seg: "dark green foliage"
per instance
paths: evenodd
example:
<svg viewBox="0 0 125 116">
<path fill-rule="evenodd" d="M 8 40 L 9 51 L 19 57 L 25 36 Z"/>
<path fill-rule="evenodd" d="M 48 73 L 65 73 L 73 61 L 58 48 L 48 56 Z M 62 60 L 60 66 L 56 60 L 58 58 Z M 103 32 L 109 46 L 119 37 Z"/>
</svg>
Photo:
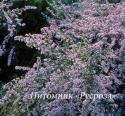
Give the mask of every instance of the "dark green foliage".
<svg viewBox="0 0 125 116">
<path fill-rule="evenodd" d="M 116 116 L 121 116 L 121 113 L 120 112 L 116 112 L 115 115 Z"/>
<path fill-rule="evenodd" d="M 48 3 L 52 3 L 52 0 L 13 0 L 13 6 L 14 8 L 21 8 L 21 7 L 24 7 L 26 5 L 36 6 L 37 8 L 41 10 L 45 10 L 48 5 Z M 47 2 L 49 2 L 47 3 Z"/>
<path fill-rule="evenodd" d="M 26 4 L 31 5 L 37 6 L 39 9 L 44 10 L 45 10 L 48 5 L 47 2 L 50 3 L 52 3 L 52 0 L 27 0 Z"/>
<path fill-rule="evenodd" d="M 75 2 L 77 2 L 77 0 L 60 0 L 63 2 L 61 3 L 67 4 L 71 4 Z"/>
<path fill-rule="evenodd" d="M 4 83 L 0 82 L 0 99 L 3 98 L 1 97 L 5 95 L 5 91 L 2 86 L 3 84 Z"/>
<path fill-rule="evenodd" d="M 117 3 L 121 2 L 121 0 L 108 0 L 109 3 Z"/>
</svg>

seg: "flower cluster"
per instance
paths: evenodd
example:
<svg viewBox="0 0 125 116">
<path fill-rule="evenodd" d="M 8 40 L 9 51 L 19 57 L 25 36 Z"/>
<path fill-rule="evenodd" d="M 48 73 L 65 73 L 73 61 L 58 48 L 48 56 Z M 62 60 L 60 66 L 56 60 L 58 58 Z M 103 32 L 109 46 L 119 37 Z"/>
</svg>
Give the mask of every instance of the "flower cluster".
<svg viewBox="0 0 125 116">
<path fill-rule="evenodd" d="M 79 95 L 82 91 L 89 93 L 98 92 L 108 94 L 116 94 L 113 100 L 100 101 L 102 100 L 94 101 L 81 99 L 65 100 L 60 100 L 44 101 L 40 100 L 40 106 L 36 103 L 35 108 L 39 107 L 39 112 L 43 114 L 43 115 L 58 116 L 58 115 L 63 116 L 65 115 L 78 116 L 90 114 L 94 116 L 114 115 L 115 111 L 121 111 L 122 115 L 124 112 L 124 105 L 119 105 L 116 101 L 118 97 L 123 95 L 123 91 L 125 90 L 125 86 L 123 82 L 125 81 L 125 73 L 124 69 L 125 63 L 124 64 L 125 56 L 124 58 L 125 40 L 124 36 L 125 32 L 125 2 L 117 4 L 97 4 L 89 2 L 83 1 L 85 2 L 80 2 L 80 4 L 69 6 L 62 5 L 63 13 L 65 17 L 64 19 L 52 19 L 50 25 L 50 26 L 41 28 L 41 34 L 27 34 L 24 36 L 16 36 L 14 39 L 17 41 L 24 42 L 28 47 L 35 48 L 40 51 L 40 54 L 45 55 L 44 59 L 40 60 L 40 58 L 37 59 L 32 68 L 28 69 L 29 70 L 24 77 L 23 75 L 20 79 L 13 80 L 10 85 L 9 83 L 4 86 L 4 89 L 6 89 L 6 94 L 2 97 L 1 102 L 12 100 L 12 95 L 15 95 L 16 99 L 22 100 L 26 103 L 30 102 L 29 98 L 30 92 L 51 93 L 72 93 L 75 97 L 75 95 Z M 27 105 L 25 103 L 26 107 L 23 107 L 25 114 L 27 109 Z M 118 99 L 122 101 L 122 97 Z M 32 110 L 28 113 L 32 114 Z M 57 4 L 56 8 L 58 9 Z"/>
</svg>

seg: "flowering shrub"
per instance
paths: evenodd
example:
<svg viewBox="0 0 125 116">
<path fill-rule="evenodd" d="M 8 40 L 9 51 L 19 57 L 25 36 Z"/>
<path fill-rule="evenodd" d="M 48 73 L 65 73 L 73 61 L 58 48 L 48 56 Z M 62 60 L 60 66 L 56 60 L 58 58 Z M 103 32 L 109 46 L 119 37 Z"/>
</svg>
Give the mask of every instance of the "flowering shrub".
<svg viewBox="0 0 125 116">
<path fill-rule="evenodd" d="M 124 107 L 124 93 L 125 87 L 124 83 L 125 79 L 124 63 L 125 57 L 124 49 L 125 45 L 124 35 L 125 27 L 124 23 L 125 17 L 125 4 L 124 2 L 116 4 L 98 4 L 91 2 L 79 2 L 79 5 L 71 5 L 71 6 L 63 4 L 54 4 L 53 8 L 54 8 L 56 12 L 54 15 L 54 10 L 51 11 L 53 17 L 49 21 L 49 26 L 41 28 L 41 33 L 37 34 L 29 34 L 15 36 L 14 39 L 15 41 L 24 42 L 28 47 L 37 49 L 41 53 L 37 58 L 37 60 L 32 67 L 20 67 L 20 69 L 29 70 L 25 75 L 15 79 L 8 83 L 3 86 L 5 93 L 0 100 L 0 107 L 1 109 L 0 114 L 9 115 L 31 115 L 64 116 L 78 116 L 89 115 L 96 116 L 113 115 L 118 114 L 123 115 L 125 114 Z M 72 93 L 75 97 L 74 99 L 66 100 L 52 99 L 54 100 L 31 99 L 30 96 L 32 92 L 37 92 L 42 94 L 47 93 L 52 93 L 56 94 L 61 93 Z M 113 99 L 98 100 L 84 99 L 77 99 L 76 95 L 80 95 L 81 92 L 92 93 L 98 93 L 115 95 Z M 64 18 L 59 19 L 59 14 L 63 12 Z M 42 59 L 40 55 L 45 56 Z M 14 67 L 18 69 L 18 66 Z M 122 104 L 121 106 L 120 101 Z"/>
</svg>

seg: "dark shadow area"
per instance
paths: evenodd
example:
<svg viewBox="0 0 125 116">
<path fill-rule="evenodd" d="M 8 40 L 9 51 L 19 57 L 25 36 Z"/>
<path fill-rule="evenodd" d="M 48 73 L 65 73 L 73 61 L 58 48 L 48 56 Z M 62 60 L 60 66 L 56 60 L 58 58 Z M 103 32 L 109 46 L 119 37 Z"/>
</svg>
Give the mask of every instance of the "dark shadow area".
<svg viewBox="0 0 125 116">
<path fill-rule="evenodd" d="M 0 81 L 5 82 L 7 82 L 18 76 L 25 75 L 25 73 L 28 71 L 15 70 L 15 66 L 21 66 L 28 67 L 32 67 L 33 65 L 36 61 L 37 56 L 40 56 L 42 60 L 44 56 L 44 55 L 41 57 L 38 51 L 34 48 L 33 49 L 26 46 L 25 43 L 19 42 L 17 42 L 13 41 L 13 37 L 8 40 L 11 40 L 7 42 L 6 51 L 3 52 L 5 53 L 0 56 Z M 23 19 L 23 22 L 21 22 L 26 24 L 26 26 L 17 28 L 17 35 L 24 35 L 28 33 L 34 34 L 36 33 L 40 33 L 40 28 L 44 27 L 49 25 L 45 17 L 42 15 L 40 10 L 36 9 L 37 10 L 28 10 L 23 12 L 22 15 L 19 16 L 19 18 Z M 7 38 L 8 31 L 7 30 L 7 26 L 5 25 L 0 27 L 0 46 L 1 46 L 3 41 Z M 9 65 L 7 65 L 8 63 L 8 61 L 12 63 Z M 12 50 L 15 45 L 15 48 L 12 52 Z M 11 58 L 12 59 L 8 60 L 10 56 Z M 9 48 L 8 46 L 9 44 Z M 6 22 L 5 23 L 6 25 Z"/>
<path fill-rule="evenodd" d="M 37 10 L 28 10 L 24 12 L 23 12 L 21 16 L 19 17 L 24 20 L 23 21 L 22 23 L 23 23 L 27 24 L 25 26 L 20 28 L 17 34 L 20 35 L 25 35 L 27 33 L 35 34 L 36 33 L 40 33 L 40 28 L 44 27 L 49 25 L 46 19 L 41 15 L 41 11 Z"/>
<path fill-rule="evenodd" d="M 4 38 L 8 33 L 7 29 L 4 27 L 3 28 L 0 24 L 0 43 L 2 43 L 4 39 Z"/>
<path fill-rule="evenodd" d="M 34 63 L 35 63 L 37 59 L 38 52 L 34 47 L 33 49 L 26 46 L 25 43 L 19 42 L 16 43 L 17 48 L 16 53 L 16 66 L 17 66 L 32 67 Z M 20 70 L 16 70 L 16 74 L 17 76 L 21 76 L 21 75 L 26 73 L 27 71 Z"/>
<path fill-rule="evenodd" d="M 0 57 L 0 81 L 5 82 L 7 82 L 15 78 L 25 74 L 28 71 L 19 70 L 15 70 L 15 66 L 21 66 L 28 67 L 32 67 L 35 62 L 36 62 L 37 58 L 37 57 L 39 54 L 39 53 L 35 48 L 33 49 L 26 46 L 25 43 L 19 42 L 15 42 L 16 48 L 13 55 L 13 59 L 10 60 L 12 60 L 10 65 L 7 65 L 9 54 L 6 54 Z"/>
</svg>

